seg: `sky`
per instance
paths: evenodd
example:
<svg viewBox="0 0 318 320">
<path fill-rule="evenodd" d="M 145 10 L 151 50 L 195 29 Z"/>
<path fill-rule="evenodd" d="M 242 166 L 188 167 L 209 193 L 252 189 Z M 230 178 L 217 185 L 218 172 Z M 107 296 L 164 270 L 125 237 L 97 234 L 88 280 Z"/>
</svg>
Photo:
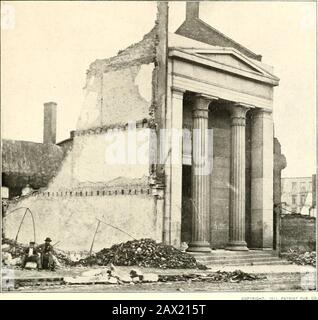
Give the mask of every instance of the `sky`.
<svg viewBox="0 0 318 320">
<path fill-rule="evenodd" d="M 57 126 L 57 141 L 68 138 L 70 129 L 74 131 L 83 100 L 83 89 L 88 67 L 91 62 L 116 55 L 118 51 L 141 39 L 153 27 L 156 16 L 156 2 L 84 1 L 74 1 L 70 2 L 54 1 L 45 2 L 37 1 L 16 2 L 3 1 L 1 13 L 1 104 L 2 138 L 42 142 L 43 122 L 43 102 L 54 101 L 58 103 Z M 274 66 L 274 74 L 280 78 L 280 85 L 274 89 L 274 113 L 275 135 L 281 143 L 288 165 L 282 176 L 309 176 L 315 172 L 316 130 L 316 2 L 275 2 L 205 1 L 200 3 L 200 18 L 215 28 L 258 54 L 262 54 L 264 63 Z M 183 21 L 185 16 L 185 1 L 169 2 L 169 31 L 174 32 Z"/>
</svg>

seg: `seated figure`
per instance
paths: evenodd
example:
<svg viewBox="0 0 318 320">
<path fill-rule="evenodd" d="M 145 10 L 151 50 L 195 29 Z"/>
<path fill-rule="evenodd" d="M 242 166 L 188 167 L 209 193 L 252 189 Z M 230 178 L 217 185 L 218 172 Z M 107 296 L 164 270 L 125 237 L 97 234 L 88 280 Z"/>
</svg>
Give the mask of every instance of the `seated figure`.
<svg viewBox="0 0 318 320">
<path fill-rule="evenodd" d="M 29 247 L 25 249 L 24 254 L 21 261 L 21 267 L 23 270 L 28 262 L 32 262 L 36 263 L 37 269 L 41 269 L 41 261 L 40 257 L 39 252 L 35 246 L 35 242 L 30 242 L 29 245 Z"/>
<path fill-rule="evenodd" d="M 46 238 L 44 243 L 38 246 L 38 248 L 37 248 L 41 255 L 41 263 L 42 269 L 44 269 L 54 271 L 56 267 L 56 259 L 53 254 L 54 253 L 54 249 L 52 245 L 50 244 L 52 240 L 50 238 Z"/>
</svg>

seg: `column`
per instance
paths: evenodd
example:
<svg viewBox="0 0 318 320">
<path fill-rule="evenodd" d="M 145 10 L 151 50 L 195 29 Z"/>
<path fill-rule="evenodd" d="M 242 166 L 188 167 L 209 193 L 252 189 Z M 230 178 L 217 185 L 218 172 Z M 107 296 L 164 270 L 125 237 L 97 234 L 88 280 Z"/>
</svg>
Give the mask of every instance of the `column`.
<svg viewBox="0 0 318 320">
<path fill-rule="evenodd" d="M 193 124 L 192 147 L 192 170 L 191 174 L 192 182 L 192 240 L 188 247 L 187 251 L 192 252 L 210 252 L 210 220 L 209 216 L 210 180 L 209 182 L 210 173 L 207 169 L 208 161 L 208 148 L 209 144 L 208 137 L 208 117 L 209 109 L 208 109 L 211 99 L 201 95 L 196 95 L 194 100 L 192 120 Z"/>
<path fill-rule="evenodd" d="M 229 243 L 227 249 L 231 250 L 244 251 L 248 250 L 246 241 L 245 240 L 245 135 L 246 113 L 249 109 L 240 105 L 235 105 L 230 109 L 231 113 L 231 149 L 230 186 L 230 208 L 229 231 Z"/>
<path fill-rule="evenodd" d="M 273 249 L 273 126 L 272 113 L 261 109 L 253 110 L 252 119 L 251 155 L 251 188 L 252 192 L 251 197 L 251 248 L 268 249 Z"/>
<path fill-rule="evenodd" d="M 176 247 L 180 247 L 181 237 L 181 221 L 182 199 L 182 135 L 183 113 L 183 100 L 184 90 L 172 86 L 171 95 L 171 103 L 168 116 L 167 117 L 169 122 L 167 126 L 168 132 L 168 137 L 166 152 L 167 156 L 166 169 L 166 207 L 165 205 L 166 216 L 164 225 L 165 243 L 170 244 Z"/>
</svg>

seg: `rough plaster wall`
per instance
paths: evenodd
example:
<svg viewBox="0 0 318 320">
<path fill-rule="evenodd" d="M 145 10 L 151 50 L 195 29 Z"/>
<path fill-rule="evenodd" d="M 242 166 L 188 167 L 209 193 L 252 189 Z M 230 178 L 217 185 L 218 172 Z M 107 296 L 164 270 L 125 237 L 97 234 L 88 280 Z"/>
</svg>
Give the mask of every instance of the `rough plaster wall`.
<svg viewBox="0 0 318 320">
<path fill-rule="evenodd" d="M 103 90 L 102 125 L 107 125 L 112 123 L 116 123 L 140 120 L 144 118 L 149 118 L 149 110 L 151 105 L 152 87 L 152 72 L 154 68 L 153 64 L 136 66 L 117 71 L 105 73 L 103 78 Z"/>
<path fill-rule="evenodd" d="M 154 63 L 138 65 L 130 66 L 122 69 L 109 71 L 102 74 L 92 74 L 88 75 L 87 84 L 85 90 L 85 95 L 83 107 L 77 125 L 77 130 L 82 130 L 115 124 L 141 120 L 145 118 L 149 118 L 149 111 L 151 106 L 152 90 L 152 73 L 154 69 Z"/>
<path fill-rule="evenodd" d="M 77 125 L 77 130 L 86 130 L 108 126 L 114 126 L 144 119 L 153 120 L 153 109 L 161 107 L 165 97 L 165 87 L 159 92 L 159 74 L 161 74 L 160 86 L 165 77 L 164 71 L 166 56 L 162 46 L 166 47 L 166 25 L 161 22 L 156 21 L 156 26 L 138 43 L 134 44 L 122 51 L 117 56 L 107 59 L 97 60 L 91 64 L 87 74 L 87 81 L 84 93 L 84 101 L 81 113 Z M 123 195 L 101 197 L 94 196 L 88 197 L 67 197 L 64 192 L 65 197 L 30 197 L 11 205 L 9 211 L 22 206 L 28 207 L 35 213 L 37 228 L 37 241 L 41 242 L 43 237 L 51 236 L 54 240 L 61 241 L 59 247 L 71 250 L 88 250 L 96 225 L 95 217 L 100 216 L 107 222 L 111 223 L 127 231 L 136 238 L 149 237 L 162 241 L 162 218 L 161 201 L 150 195 L 146 197 L 139 196 Z M 149 163 L 137 166 L 124 164 L 106 166 L 104 162 L 105 156 L 105 134 L 87 134 L 74 137 L 73 149 L 68 153 L 57 175 L 50 183 L 45 191 L 50 193 L 66 189 L 83 190 L 100 183 L 106 187 L 117 181 L 124 184 L 126 188 L 130 188 L 130 183 L 144 185 L 148 183 L 149 169 Z M 114 243 L 129 240 L 123 233 L 103 225 L 100 232 L 96 238 L 95 250 L 109 246 Z M 5 224 L 7 236 L 14 237 L 18 225 L 21 219 L 21 213 L 17 211 L 7 217 Z M 24 241 L 29 241 L 31 236 L 30 220 L 27 224 L 27 217 L 20 239 Z M 147 154 L 150 146 L 143 139 L 143 148 L 141 153 Z M 167 9 L 167 4 L 158 4 L 162 11 Z M 52 230 L 49 235 L 46 230 Z"/>
<path fill-rule="evenodd" d="M 21 201 L 20 206 L 29 207 L 34 215 L 36 230 L 36 242 L 41 243 L 47 236 L 51 237 L 54 243 L 60 241 L 58 248 L 72 251 L 89 250 L 97 224 L 96 217 L 127 232 L 136 239 L 147 237 L 151 237 L 161 242 L 161 234 L 158 230 L 158 225 L 160 226 L 161 217 L 157 217 L 155 213 L 154 202 L 153 196 L 133 195 L 118 195 L 116 196 L 91 196 L 83 197 L 77 196 L 59 197 L 33 196 Z M 107 225 L 101 224 L 95 241 L 94 250 L 99 250 L 105 247 L 108 247 L 115 243 L 131 240 L 132 238 L 125 234 Z M 5 235 L 10 238 L 15 238 L 24 210 L 20 210 L 8 215 L 5 219 Z M 27 214 L 19 235 L 18 241 L 26 243 L 33 239 L 33 229 L 30 215 Z"/>
<path fill-rule="evenodd" d="M 125 162 L 117 162 L 116 159 L 121 159 L 126 160 L 127 150 L 129 140 L 127 131 L 109 131 L 103 134 L 96 134 L 80 136 L 75 136 L 73 147 L 65 159 L 61 168 L 57 175 L 51 182 L 48 190 L 55 190 L 73 188 L 80 184 L 91 183 L 105 183 L 110 181 L 119 177 L 123 177 L 130 179 L 142 178 L 149 175 L 149 163 L 147 162 L 149 158 L 149 129 L 136 129 L 136 133 L 138 138 L 136 148 L 143 148 L 136 150 L 130 145 L 133 154 L 137 155 L 137 163 L 128 164 Z M 118 148 L 120 152 L 116 153 L 110 153 L 117 148 L 110 147 L 111 145 L 118 137 Z"/>
<path fill-rule="evenodd" d="M 84 89 L 84 99 L 81 112 L 77 124 L 77 130 L 83 130 L 87 129 L 101 126 L 101 122 L 100 118 L 101 114 L 101 95 L 102 79 L 101 75 L 88 75 L 87 78 L 86 86 Z"/>
</svg>

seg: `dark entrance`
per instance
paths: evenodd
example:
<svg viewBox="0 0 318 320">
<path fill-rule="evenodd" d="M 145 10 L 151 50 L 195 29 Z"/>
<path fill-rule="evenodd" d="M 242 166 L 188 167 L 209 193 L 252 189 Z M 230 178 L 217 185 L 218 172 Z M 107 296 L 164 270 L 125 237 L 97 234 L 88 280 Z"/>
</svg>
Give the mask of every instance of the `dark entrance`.
<svg viewBox="0 0 318 320">
<path fill-rule="evenodd" d="M 191 241 L 192 227 L 192 213 L 191 190 L 191 165 L 183 165 L 182 170 L 182 208 L 181 231 L 181 242 L 186 242 L 187 244 Z"/>
</svg>

